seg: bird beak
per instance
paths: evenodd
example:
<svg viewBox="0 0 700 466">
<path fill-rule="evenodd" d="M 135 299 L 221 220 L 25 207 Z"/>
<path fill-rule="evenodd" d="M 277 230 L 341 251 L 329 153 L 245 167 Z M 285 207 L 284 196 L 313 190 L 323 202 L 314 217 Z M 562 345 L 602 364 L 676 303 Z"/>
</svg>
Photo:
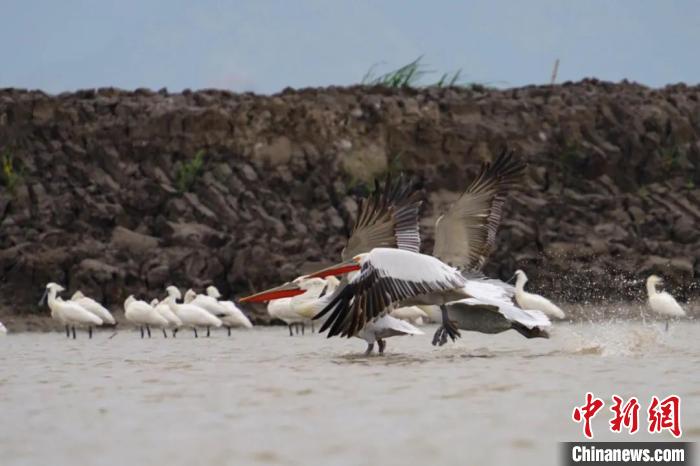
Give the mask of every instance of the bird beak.
<svg viewBox="0 0 700 466">
<path fill-rule="evenodd" d="M 516 278 L 516 274 L 515 274 L 509 279 L 508 279 L 506 283 L 510 283 L 514 281 Z"/>
<path fill-rule="evenodd" d="M 312 278 L 324 278 L 330 276 L 335 276 L 345 274 L 354 271 L 361 270 L 361 265 L 354 259 L 349 260 L 322 270 L 321 270 L 306 276 Z"/>
<path fill-rule="evenodd" d="M 263 302 L 283 298 L 296 296 L 307 292 L 292 282 L 290 282 L 283 285 L 261 292 L 240 299 L 240 302 Z"/>
<path fill-rule="evenodd" d="M 48 288 L 46 288 L 42 296 L 42 297 L 38 303 L 39 306 L 43 306 L 46 301 L 46 300 L 48 293 Z"/>
</svg>

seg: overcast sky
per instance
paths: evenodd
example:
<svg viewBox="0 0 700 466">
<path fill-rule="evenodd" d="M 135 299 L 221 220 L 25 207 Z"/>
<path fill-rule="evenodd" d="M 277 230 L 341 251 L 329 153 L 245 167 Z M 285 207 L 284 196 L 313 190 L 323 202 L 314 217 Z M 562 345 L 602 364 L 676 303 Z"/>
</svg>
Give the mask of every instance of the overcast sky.
<svg viewBox="0 0 700 466">
<path fill-rule="evenodd" d="M 555 58 L 561 59 L 559 81 L 594 77 L 616 81 L 626 78 L 656 87 L 681 81 L 693 84 L 700 82 L 700 2 L 694 0 L 650 1 L 583 0 L 579 1 L 519 0 L 454 1 L 366 0 L 339 1 L 325 0 L 241 0 L 237 1 L 191 0 L 0 0 L 0 87 L 38 88 L 51 92 L 101 86 L 167 88 L 172 91 L 214 87 L 270 93 L 288 87 L 357 84 L 374 63 L 379 72 L 400 66 L 423 54 L 426 67 L 437 71 L 432 80 L 437 80 L 440 72 L 462 69 L 463 80 L 506 87 L 548 82 Z"/>
</svg>

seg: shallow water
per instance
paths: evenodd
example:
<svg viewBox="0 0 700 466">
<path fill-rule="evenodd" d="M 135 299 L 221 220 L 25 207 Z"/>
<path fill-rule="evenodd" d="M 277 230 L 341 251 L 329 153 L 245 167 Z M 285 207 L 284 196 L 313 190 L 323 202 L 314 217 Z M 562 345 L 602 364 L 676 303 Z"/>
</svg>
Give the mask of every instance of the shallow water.
<svg viewBox="0 0 700 466">
<path fill-rule="evenodd" d="M 177 338 L 141 340 L 135 332 L 99 332 L 94 339 L 66 340 L 62 334 L 25 333 L 0 339 L 0 463 L 4 465 L 241 464 L 457 464 L 558 464 L 558 441 L 582 440 L 581 426 L 570 421 L 573 406 L 582 404 L 587 390 L 609 403 L 593 422 L 596 440 L 628 440 L 629 435 L 607 433 L 610 394 L 640 398 L 643 430 L 649 396 L 681 395 L 684 440 L 700 440 L 700 325 L 692 322 L 676 323 L 667 334 L 660 323 L 620 322 L 559 324 L 549 340 L 527 340 L 514 332 L 493 336 L 464 332 L 462 340 L 439 349 L 429 345 L 434 327 L 424 327 L 426 336 L 390 338 L 386 356 L 363 357 L 364 341 L 325 338 L 314 334 L 290 338 L 285 327 L 262 328 L 196 339 L 184 330 Z M 672 440 L 670 434 L 637 433 L 632 440 Z"/>
</svg>

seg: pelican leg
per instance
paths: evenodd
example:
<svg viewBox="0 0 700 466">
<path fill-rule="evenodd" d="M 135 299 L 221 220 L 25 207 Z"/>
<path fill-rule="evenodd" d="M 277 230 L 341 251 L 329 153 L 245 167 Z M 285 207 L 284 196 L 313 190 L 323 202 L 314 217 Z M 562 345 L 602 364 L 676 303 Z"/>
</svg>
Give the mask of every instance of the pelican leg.
<svg viewBox="0 0 700 466">
<path fill-rule="evenodd" d="M 454 323 L 450 321 L 447 310 L 446 305 L 441 305 L 440 308 L 442 312 L 442 323 L 435 332 L 432 342 L 433 346 L 438 345 L 442 346 L 447 343 L 447 339 L 448 335 L 454 342 L 461 335 Z"/>
<path fill-rule="evenodd" d="M 92 326 L 88 326 L 88 329 L 89 339 L 93 339 L 92 338 L 93 331 Z"/>
<path fill-rule="evenodd" d="M 229 326 L 227 326 L 228 337 L 232 336 L 231 335 L 231 327 Z"/>
<path fill-rule="evenodd" d="M 292 324 L 288 324 L 289 334 L 290 337 L 294 336 L 293 335 L 292 330 Z"/>
<path fill-rule="evenodd" d="M 165 339 L 166 338 L 167 340 L 167 333 L 165 328 L 162 328 L 162 331 Z"/>
<path fill-rule="evenodd" d="M 384 353 L 386 346 L 386 341 L 382 339 L 378 339 L 377 341 L 378 345 L 379 354 L 384 354 Z"/>
<path fill-rule="evenodd" d="M 65 325 L 66 335 L 67 338 L 70 338 L 70 329 L 69 325 Z"/>
<path fill-rule="evenodd" d="M 669 321 L 667 318 L 665 325 L 665 331 L 668 332 L 669 328 Z"/>
<path fill-rule="evenodd" d="M 193 331 L 194 331 L 195 338 L 198 338 L 197 328 L 195 327 L 193 327 Z"/>
<path fill-rule="evenodd" d="M 151 331 L 149 325 L 146 325 L 146 329 L 148 334 L 148 337 L 151 338 Z"/>
<path fill-rule="evenodd" d="M 374 344 L 369 342 L 366 350 L 364 354 L 366 356 L 370 355 L 373 351 L 374 347 Z"/>
<path fill-rule="evenodd" d="M 314 323 L 313 319 L 310 324 L 312 333 L 315 333 Z"/>
<path fill-rule="evenodd" d="M 178 328 L 174 328 L 172 332 L 172 337 L 175 338 L 176 338 L 176 333 L 177 335 Z"/>
<path fill-rule="evenodd" d="M 210 337 L 210 327 L 207 327 L 207 332 L 206 337 Z"/>
<path fill-rule="evenodd" d="M 140 326 L 140 331 L 142 340 L 144 337 L 144 330 L 143 326 Z"/>
<path fill-rule="evenodd" d="M 303 336 L 304 335 L 305 329 L 305 325 L 307 325 L 303 322 L 301 322 L 300 324 L 301 328 L 301 332 Z"/>
<path fill-rule="evenodd" d="M 72 334 L 74 341 L 76 338 L 76 331 L 74 325 L 72 328 Z"/>
</svg>

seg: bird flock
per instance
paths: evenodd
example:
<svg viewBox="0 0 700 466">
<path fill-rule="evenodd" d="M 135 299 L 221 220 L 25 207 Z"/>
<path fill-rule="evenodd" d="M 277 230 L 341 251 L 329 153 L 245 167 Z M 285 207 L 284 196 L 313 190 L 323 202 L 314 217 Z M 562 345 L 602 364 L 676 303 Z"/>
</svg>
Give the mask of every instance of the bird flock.
<svg viewBox="0 0 700 466">
<path fill-rule="evenodd" d="M 154 299 L 149 303 L 129 295 L 124 302 L 124 315 L 126 320 L 140 329 L 141 338 L 152 336 L 151 328 L 160 329 L 166 339 L 170 328 L 174 338 L 180 328 L 190 328 L 198 338 L 198 329 L 206 329 L 209 337 L 212 328 L 226 327 L 231 337 L 231 328 L 251 328 L 253 325 L 246 315 L 231 301 L 221 300 L 221 295 L 216 287 L 210 286 L 206 289 L 207 294 L 198 294 L 191 289 L 186 292 L 184 302 L 178 303 L 182 296 L 178 288 L 169 285 L 166 289 L 167 295 L 163 300 Z M 85 296 L 77 290 L 69 300 L 63 299 L 58 295 L 66 289 L 62 286 L 53 282 L 47 284 L 40 305 L 47 301 L 53 319 L 59 322 L 65 328 L 66 336 L 76 338 L 76 328 L 86 328 L 90 339 L 94 328 L 105 325 L 116 325 L 116 321 L 109 310 L 93 299 Z"/>
<path fill-rule="evenodd" d="M 504 204 L 510 192 L 518 187 L 526 165 L 505 149 L 493 163 L 484 163 L 479 173 L 462 194 L 436 221 L 434 249 L 430 254 L 421 252 L 420 218 L 421 200 L 411 181 L 402 175 L 394 179 L 388 174 L 382 185 L 378 180 L 371 194 L 360 203 L 356 220 L 341 256 L 341 262 L 270 289 L 240 299 L 241 303 L 266 302 L 269 315 L 286 323 L 290 336 L 303 334 L 308 325 L 313 333 L 316 321 L 328 336 L 356 337 L 365 340 L 368 354 L 378 345 L 379 353 L 384 353 L 388 337 L 424 334 L 417 326 L 429 319 L 439 323 L 431 344 L 440 346 L 461 337 L 460 330 L 494 334 L 514 330 L 526 338 L 548 338 L 552 319 L 565 319 L 564 311 L 545 297 L 524 291 L 528 278 L 522 269 L 514 272 L 515 286 L 483 274 L 482 269 L 493 251 Z M 177 286 L 167 286 L 165 298 L 145 301 L 129 295 L 123 303 L 125 319 L 140 329 L 141 338 L 151 337 L 151 328 L 160 329 L 165 339 L 170 329 L 174 338 L 181 328 L 191 329 L 196 338 L 203 329 L 209 337 L 213 328 L 226 328 L 229 337 L 233 328 L 252 328 L 252 323 L 233 300 L 224 300 L 216 287 L 210 285 L 203 295 L 189 289 L 183 297 Z M 48 283 L 40 304 L 47 299 L 52 318 L 64 326 L 67 337 L 76 338 L 76 327 L 87 329 L 91 339 L 94 327 L 117 324 L 106 307 L 77 290 L 68 301 L 58 295 L 66 289 L 56 283 Z M 646 281 L 648 308 L 667 320 L 684 316 L 685 312 L 669 293 L 656 291 L 663 279 L 653 274 Z M 7 332 L 0 322 L 0 336 Z"/>
</svg>

